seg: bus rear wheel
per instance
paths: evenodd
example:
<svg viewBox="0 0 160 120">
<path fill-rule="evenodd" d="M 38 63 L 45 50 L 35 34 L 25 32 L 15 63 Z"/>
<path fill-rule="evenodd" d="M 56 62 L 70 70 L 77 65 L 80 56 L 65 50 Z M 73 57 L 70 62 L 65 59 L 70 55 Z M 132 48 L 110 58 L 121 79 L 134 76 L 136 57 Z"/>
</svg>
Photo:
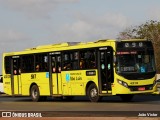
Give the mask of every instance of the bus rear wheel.
<svg viewBox="0 0 160 120">
<path fill-rule="evenodd" d="M 40 100 L 40 94 L 39 89 L 37 85 L 33 85 L 31 88 L 30 93 L 32 100 L 32 101 L 37 102 Z"/>
<path fill-rule="evenodd" d="M 96 85 L 93 83 L 88 87 L 87 92 L 87 96 L 88 96 L 90 101 L 93 102 L 98 102 L 101 98 L 101 96 L 99 96 L 98 90 Z"/>
</svg>

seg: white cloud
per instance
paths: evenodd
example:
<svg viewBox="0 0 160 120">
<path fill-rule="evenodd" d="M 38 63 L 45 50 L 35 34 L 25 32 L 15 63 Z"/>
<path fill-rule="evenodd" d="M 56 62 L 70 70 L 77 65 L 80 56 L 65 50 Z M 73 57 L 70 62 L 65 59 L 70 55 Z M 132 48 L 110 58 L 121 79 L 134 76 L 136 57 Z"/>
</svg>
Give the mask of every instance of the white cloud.
<svg viewBox="0 0 160 120">
<path fill-rule="evenodd" d="M 13 10 L 24 13 L 26 15 L 31 18 L 48 18 L 50 17 L 50 13 L 54 12 L 55 8 L 60 4 L 67 3 L 73 3 L 78 1 L 79 0 L 74 1 L 76 0 L 0 0 L 0 5 L 7 7 L 12 10 Z"/>
<path fill-rule="evenodd" d="M 3 31 L 1 28 L 0 33 L 0 41 L 3 42 L 17 42 L 25 40 L 29 39 L 28 38 L 24 33 L 16 31 L 17 30 L 7 30 L 3 29 Z"/>
<path fill-rule="evenodd" d="M 30 38 L 27 35 L 23 33 L 12 29 L 7 29 L 9 30 L 3 29 L 1 27 L 0 32 L 0 54 L 1 58 L 2 58 L 2 54 L 8 52 L 19 51 L 25 49 L 28 45 L 29 47 L 31 43 L 29 42 Z M 1 60 L 0 58 L 0 63 L 2 63 L 2 59 Z M 1 67 L 0 70 L 1 72 Z"/>
<path fill-rule="evenodd" d="M 160 10 L 159 6 L 155 5 L 153 6 L 155 7 L 150 7 L 147 11 L 147 15 L 149 18 L 147 19 L 152 20 L 150 19 L 155 20 L 160 20 Z"/>
<path fill-rule="evenodd" d="M 76 19 L 73 23 L 67 24 L 67 23 L 59 28 L 58 32 L 55 34 L 58 35 L 58 38 L 64 41 L 64 40 L 73 41 L 92 41 L 98 39 L 105 39 L 109 38 L 112 39 L 116 38 L 116 35 L 125 28 L 130 25 L 130 22 L 128 18 L 121 14 L 111 13 L 106 13 L 106 14 L 101 16 L 99 15 L 92 16 L 80 15 L 76 15 Z"/>
<path fill-rule="evenodd" d="M 11 30 L 0 29 L 0 53 L 5 52 L 17 51 L 22 50 L 26 48 L 28 47 L 26 46 L 31 46 L 32 43 L 29 41 L 33 40 L 25 34 L 19 31 L 13 30 L 9 29 Z"/>
</svg>

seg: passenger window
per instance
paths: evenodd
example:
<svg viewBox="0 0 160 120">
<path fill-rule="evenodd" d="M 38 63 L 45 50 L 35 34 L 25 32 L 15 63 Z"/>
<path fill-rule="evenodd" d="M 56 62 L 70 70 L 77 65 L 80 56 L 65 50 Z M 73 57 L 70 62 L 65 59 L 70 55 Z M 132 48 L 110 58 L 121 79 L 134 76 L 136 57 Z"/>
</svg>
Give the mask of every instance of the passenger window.
<svg viewBox="0 0 160 120">
<path fill-rule="evenodd" d="M 63 70 L 75 70 L 79 68 L 78 62 L 79 60 L 79 55 L 78 51 L 74 51 L 76 52 L 66 52 L 64 53 L 62 59 L 63 57 Z"/>
<path fill-rule="evenodd" d="M 80 64 L 80 69 L 92 69 L 96 68 L 96 54 L 95 50 L 84 50 L 86 51 L 81 51 L 80 54 L 80 63 L 79 66 Z"/>
</svg>

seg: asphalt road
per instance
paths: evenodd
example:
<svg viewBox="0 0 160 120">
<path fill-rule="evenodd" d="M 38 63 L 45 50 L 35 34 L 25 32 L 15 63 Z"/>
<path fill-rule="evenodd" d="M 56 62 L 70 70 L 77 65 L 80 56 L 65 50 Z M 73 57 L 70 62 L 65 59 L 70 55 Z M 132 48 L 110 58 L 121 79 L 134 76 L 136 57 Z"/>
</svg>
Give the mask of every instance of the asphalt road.
<svg viewBox="0 0 160 120">
<path fill-rule="evenodd" d="M 76 97 L 71 101 L 63 101 L 59 99 L 49 98 L 45 101 L 41 102 L 32 102 L 31 98 L 29 97 L 16 97 L 0 96 L 0 111 L 26 111 L 39 112 L 46 116 L 97 116 L 122 116 L 126 115 L 133 116 L 137 116 L 142 113 L 146 114 L 147 113 L 153 113 L 158 114 L 159 117 L 160 115 L 160 95 L 152 96 L 154 95 L 136 95 L 131 102 L 122 102 L 121 100 L 118 96 L 114 96 L 108 97 L 103 98 L 101 102 L 95 103 L 90 102 L 87 97 Z"/>
</svg>

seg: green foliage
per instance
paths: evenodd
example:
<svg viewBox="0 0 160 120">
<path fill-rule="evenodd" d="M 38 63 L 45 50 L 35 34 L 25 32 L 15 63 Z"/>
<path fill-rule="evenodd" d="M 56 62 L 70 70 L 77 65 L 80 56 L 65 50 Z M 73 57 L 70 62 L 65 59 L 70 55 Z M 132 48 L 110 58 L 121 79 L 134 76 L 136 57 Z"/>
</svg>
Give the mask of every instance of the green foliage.
<svg viewBox="0 0 160 120">
<path fill-rule="evenodd" d="M 124 31 L 119 33 L 118 38 L 119 39 L 146 39 L 151 40 L 154 46 L 155 54 L 156 64 L 157 68 L 157 72 L 160 73 L 160 22 L 158 21 L 151 20 L 147 22 L 138 26 L 134 26 L 133 28 L 133 26 L 124 30 Z"/>
</svg>

